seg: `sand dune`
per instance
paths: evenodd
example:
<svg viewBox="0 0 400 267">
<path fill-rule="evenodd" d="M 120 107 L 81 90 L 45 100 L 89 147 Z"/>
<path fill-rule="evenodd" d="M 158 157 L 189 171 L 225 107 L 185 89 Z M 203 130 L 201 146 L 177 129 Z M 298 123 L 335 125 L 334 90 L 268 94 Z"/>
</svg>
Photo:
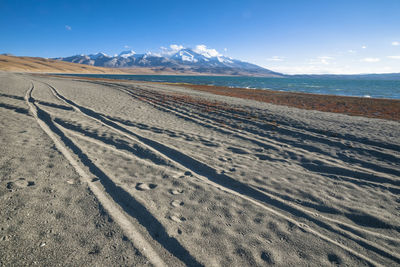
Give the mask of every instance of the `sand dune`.
<svg viewBox="0 0 400 267">
<path fill-rule="evenodd" d="M 373 265 L 395 266 L 400 263 L 399 247 L 400 243 L 399 197 L 400 189 L 400 127 L 399 122 L 292 108 L 196 91 L 179 86 L 157 84 L 69 79 L 2 73 L 0 77 L 1 136 L 2 140 L 0 194 L 1 208 L 0 215 L 0 262 L 5 265 L 35 264 L 106 265 L 207 265 L 259 266 L 272 265 L 286 266 Z"/>
</svg>

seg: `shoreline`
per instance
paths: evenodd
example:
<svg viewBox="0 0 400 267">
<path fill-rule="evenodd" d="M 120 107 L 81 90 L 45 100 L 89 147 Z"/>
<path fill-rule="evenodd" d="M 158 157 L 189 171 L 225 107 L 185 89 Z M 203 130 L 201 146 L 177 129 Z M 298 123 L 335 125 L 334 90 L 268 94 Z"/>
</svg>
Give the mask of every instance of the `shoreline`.
<svg viewBox="0 0 400 267">
<path fill-rule="evenodd" d="M 345 96 L 317 94 L 298 92 L 286 92 L 263 89 L 257 89 L 235 88 L 220 86 L 200 85 L 185 83 L 152 82 L 148 81 L 122 80 L 116 79 L 70 76 L 63 76 L 52 74 L 39 74 L 45 76 L 88 80 L 112 82 L 126 82 L 160 84 L 166 85 L 179 86 L 194 90 L 206 92 L 218 95 L 254 100 L 256 101 L 308 110 L 315 110 L 325 112 L 339 113 L 354 116 L 361 116 L 371 118 L 384 119 L 396 121 L 400 121 L 400 100 L 383 98 L 369 98 L 353 96 Z"/>
</svg>

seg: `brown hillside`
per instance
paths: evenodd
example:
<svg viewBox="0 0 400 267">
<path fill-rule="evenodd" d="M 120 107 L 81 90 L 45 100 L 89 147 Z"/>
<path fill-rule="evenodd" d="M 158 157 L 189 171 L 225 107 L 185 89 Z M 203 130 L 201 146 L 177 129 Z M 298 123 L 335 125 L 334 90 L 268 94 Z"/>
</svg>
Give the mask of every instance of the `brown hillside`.
<svg viewBox="0 0 400 267">
<path fill-rule="evenodd" d="M 35 72 L 58 73 L 127 73 L 117 69 L 106 68 L 90 66 L 81 64 L 72 63 L 49 59 L 37 57 L 21 57 L 0 55 L 0 70 L 4 71 L 19 72 Z"/>
<path fill-rule="evenodd" d="M 67 62 L 37 57 L 23 57 L 0 55 L 0 71 L 16 72 L 45 73 L 79 73 L 108 74 L 183 74 L 169 69 L 162 70 L 160 69 L 144 68 L 123 68 L 125 69 L 97 67 L 81 64 Z"/>
</svg>

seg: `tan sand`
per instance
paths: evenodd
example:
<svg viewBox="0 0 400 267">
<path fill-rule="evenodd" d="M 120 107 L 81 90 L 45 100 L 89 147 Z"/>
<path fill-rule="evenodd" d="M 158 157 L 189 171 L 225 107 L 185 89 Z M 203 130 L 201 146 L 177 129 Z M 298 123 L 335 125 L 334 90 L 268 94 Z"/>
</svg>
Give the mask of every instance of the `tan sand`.
<svg viewBox="0 0 400 267">
<path fill-rule="evenodd" d="M 0 77 L 1 138 L 0 223 L 0 265 L 157 265 L 256 266 L 275 265 L 284 266 L 375 265 L 394 266 L 399 264 L 400 226 L 399 200 L 400 184 L 400 123 L 393 121 L 286 107 L 251 100 L 215 95 L 178 86 L 131 82 L 93 81 L 3 73 Z"/>
</svg>

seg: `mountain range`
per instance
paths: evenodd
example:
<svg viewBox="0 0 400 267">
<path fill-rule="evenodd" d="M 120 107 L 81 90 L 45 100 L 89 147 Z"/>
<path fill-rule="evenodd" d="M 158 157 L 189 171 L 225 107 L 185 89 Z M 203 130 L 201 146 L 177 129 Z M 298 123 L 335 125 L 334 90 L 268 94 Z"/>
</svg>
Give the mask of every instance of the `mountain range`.
<svg viewBox="0 0 400 267">
<path fill-rule="evenodd" d="M 283 75 L 253 64 L 228 57 L 218 54 L 217 55 L 203 51 L 195 51 L 189 48 L 181 48 L 176 51 L 160 54 L 150 52 L 142 54 L 138 54 L 133 51 L 124 51 L 117 55 L 111 56 L 101 52 L 96 54 L 84 55 L 84 54 L 67 57 L 54 58 L 57 60 L 94 66 L 112 68 L 150 68 L 162 71 L 173 71 L 181 73 L 197 73 L 202 74 L 225 75 L 259 76 L 266 77 L 282 77 Z"/>
</svg>

